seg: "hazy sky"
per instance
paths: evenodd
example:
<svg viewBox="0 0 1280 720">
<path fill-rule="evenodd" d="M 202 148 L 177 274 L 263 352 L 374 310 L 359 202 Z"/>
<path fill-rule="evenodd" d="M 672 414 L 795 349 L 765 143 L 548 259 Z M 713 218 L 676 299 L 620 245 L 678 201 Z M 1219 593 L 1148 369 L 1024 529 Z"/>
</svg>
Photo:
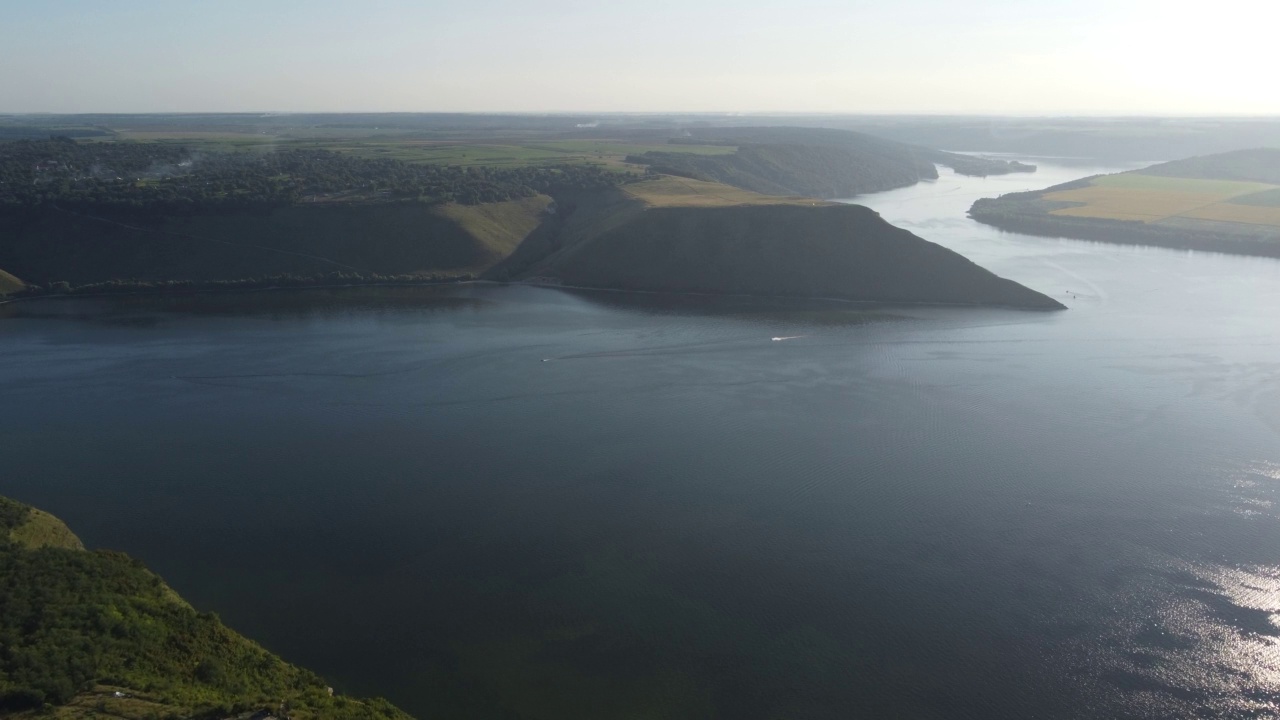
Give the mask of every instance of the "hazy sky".
<svg viewBox="0 0 1280 720">
<path fill-rule="evenodd" d="M 1277 72 L 1280 66 L 1280 1 L 1236 0 L 1191 3 L 1178 0 L 863 0 L 581 2 L 342 0 L 0 0 L 0 112 L 291 111 L 800 111 L 868 113 L 1158 114 L 1280 114 Z"/>
</svg>

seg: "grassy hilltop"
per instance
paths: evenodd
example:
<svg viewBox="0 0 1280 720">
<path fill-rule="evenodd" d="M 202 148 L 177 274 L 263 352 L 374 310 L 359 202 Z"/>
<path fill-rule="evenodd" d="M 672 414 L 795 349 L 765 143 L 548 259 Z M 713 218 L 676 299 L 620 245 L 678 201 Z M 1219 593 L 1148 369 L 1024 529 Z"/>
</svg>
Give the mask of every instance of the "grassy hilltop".
<svg viewBox="0 0 1280 720">
<path fill-rule="evenodd" d="M 969 211 L 972 218 L 1009 231 L 1112 242 L 1216 251 L 1228 253 L 1280 257 L 1280 149 L 1253 149 L 1174 161 L 1131 172 L 1088 178 L 1034 192 L 1016 193 L 976 202 Z"/>
<path fill-rule="evenodd" d="M 215 615 L 194 610 L 156 576 L 122 552 L 86 551 L 76 536 L 56 517 L 0 496 L 0 668 L 0 717 L 86 718 L 107 716 L 127 719 L 245 717 L 263 708 L 296 719 L 407 720 L 408 716 L 383 700 L 365 701 L 333 695 L 323 680 L 310 672 L 289 664 L 226 627 Z"/>
</svg>

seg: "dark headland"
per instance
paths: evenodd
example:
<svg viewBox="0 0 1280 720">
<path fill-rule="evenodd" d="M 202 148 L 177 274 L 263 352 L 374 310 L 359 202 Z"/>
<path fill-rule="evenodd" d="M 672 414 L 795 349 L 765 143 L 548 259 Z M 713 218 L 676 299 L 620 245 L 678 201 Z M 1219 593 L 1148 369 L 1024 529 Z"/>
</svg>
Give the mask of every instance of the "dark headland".
<svg viewBox="0 0 1280 720">
<path fill-rule="evenodd" d="M 568 214 L 546 224 L 489 274 L 495 278 L 550 281 L 575 286 L 622 290 L 822 298 L 875 302 L 986 305 L 1036 309 L 1060 309 L 1064 306 L 1049 297 L 995 275 L 954 252 L 887 223 L 876 212 L 861 206 L 765 196 L 714 184 L 676 178 L 658 178 L 595 195 Z"/>
</svg>

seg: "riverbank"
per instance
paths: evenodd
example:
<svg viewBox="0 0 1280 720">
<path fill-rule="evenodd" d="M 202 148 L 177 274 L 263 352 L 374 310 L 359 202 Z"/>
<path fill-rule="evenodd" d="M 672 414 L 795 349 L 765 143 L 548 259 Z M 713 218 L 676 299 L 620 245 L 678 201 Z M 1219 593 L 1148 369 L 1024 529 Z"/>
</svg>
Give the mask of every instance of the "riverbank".
<svg viewBox="0 0 1280 720">
<path fill-rule="evenodd" d="M 0 297 L 0 305 L 26 300 L 98 297 L 129 295 L 177 295 L 228 292 L 271 291 L 353 287 L 402 286 L 431 286 L 448 285 L 478 281 L 474 274 L 451 276 L 387 276 L 331 273 L 317 277 L 280 276 L 239 280 L 217 281 L 115 282 L 89 284 L 77 286 L 61 283 L 50 289 L 29 287 L 24 291 Z"/>
</svg>

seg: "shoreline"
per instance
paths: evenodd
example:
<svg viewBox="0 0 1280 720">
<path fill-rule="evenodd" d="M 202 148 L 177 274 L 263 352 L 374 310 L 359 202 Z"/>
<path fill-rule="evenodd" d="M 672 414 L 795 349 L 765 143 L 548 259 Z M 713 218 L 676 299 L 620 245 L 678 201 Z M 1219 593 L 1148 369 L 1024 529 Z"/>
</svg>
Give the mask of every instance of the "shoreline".
<svg viewBox="0 0 1280 720">
<path fill-rule="evenodd" d="M 416 282 L 398 281 L 354 283 L 332 283 L 289 285 L 275 285 L 263 287 L 211 287 L 138 289 L 97 292 L 59 292 L 13 297 L 0 297 L 0 307 L 22 302 L 120 297 L 173 297 L 177 296 L 302 291 L 310 290 L 403 287 L 433 287 L 459 285 L 519 286 L 549 289 L 665 297 L 715 298 L 730 298 L 764 300 L 806 301 L 875 307 L 906 306 L 910 307 L 969 308 L 977 309 L 984 308 L 1036 312 L 1057 312 L 1071 308 L 1059 302 L 1060 307 L 1033 307 L 999 304 L 889 300 L 863 300 L 835 297 L 682 291 L 661 291 L 569 285 L 559 283 L 528 281 L 501 281 L 470 277 L 454 279 Z"/>
<path fill-rule="evenodd" d="M 47 300 L 116 297 L 201 295 L 210 294 L 296 291 L 318 289 L 335 289 L 369 287 L 407 287 L 457 285 L 476 283 L 495 283 L 469 275 L 455 278 L 415 281 L 409 280 L 398 280 L 355 282 L 325 282 L 252 286 L 247 282 L 242 286 L 236 286 L 235 282 L 215 283 L 185 287 L 123 287 L 119 290 L 109 290 L 78 292 L 74 289 L 68 292 L 49 292 L 34 294 L 20 294 L 13 296 L 0 296 L 0 306 L 16 303 Z"/>
<path fill-rule="evenodd" d="M 1180 235 L 1177 230 L 1147 230 L 1158 226 L 1146 226 L 1142 229 L 1104 225 L 1087 226 L 1069 221 L 1057 227 L 1053 221 L 1035 217 L 994 218 L 983 213 L 974 214 L 971 209 L 968 217 L 976 222 L 989 226 L 1006 233 L 1116 245 L 1147 247 L 1188 252 L 1206 252 L 1228 255 L 1280 259 L 1280 244 L 1186 231 Z"/>
<path fill-rule="evenodd" d="M 686 297 L 732 298 L 767 300 L 781 300 L 827 302 L 872 306 L 900 306 L 956 308 L 979 308 L 1002 309 L 1037 312 L 1057 312 L 1071 308 L 1059 302 L 1060 307 L 1031 307 L 997 304 L 893 300 L 860 300 L 836 297 L 785 295 L 766 295 L 747 293 L 720 293 L 685 291 L 656 291 L 569 285 L 557 283 L 538 283 L 527 281 L 520 281 L 501 283 L 494 281 L 480 281 L 504 285 L 522 285 L 542 288 L 643 295 Z"/>
</svg>

